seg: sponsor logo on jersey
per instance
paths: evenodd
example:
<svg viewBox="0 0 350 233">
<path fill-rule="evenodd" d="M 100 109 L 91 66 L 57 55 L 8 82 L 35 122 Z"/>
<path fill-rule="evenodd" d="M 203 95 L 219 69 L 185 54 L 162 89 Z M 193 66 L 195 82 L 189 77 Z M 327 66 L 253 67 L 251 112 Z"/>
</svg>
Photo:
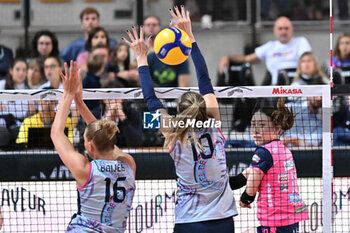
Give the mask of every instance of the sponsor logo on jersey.
<svg viewBox="0 0 350 233">
<path fill-rule="evenodd" d="M 295 213 L 297 213 L 295 214 L 303 212 L 307 210 L 307 206 L 305 206 L 295 209 Z"/>
<path fill-rule="evenodd" d="M 288 197 L 289 195 L 289 199 L 290 203 L 300 202 L 301 201 L 300 198 L 299 194 L 295 193 L 293 194 L 289 194 Z"/>
<path fill-rule="evenodd" d="M 280 173 L 278 176 L 278 182 L 280 183 L 284 183 L 288 182 L 289 179 L 288 178 L 289 174 L 288 176 L 288 173 Z"/>
<path fill-rule="evenodd" d="M 288 184 L 281 184 L 279 187 L 280 191 L 288 191 Z"/>
<path fill-rule="evenodd" d="M 252 158 L 252 161 L 256 163 L 260 163 L 258 162 L 262 159 L 256 154 L 254 154 Z"/>
<path fill-rule="evenodd" d="M 284 162 L 285 171 L 288 171 L 294 168 L 295 167 L 293 159 L 290 159 Z"/>
</svg>

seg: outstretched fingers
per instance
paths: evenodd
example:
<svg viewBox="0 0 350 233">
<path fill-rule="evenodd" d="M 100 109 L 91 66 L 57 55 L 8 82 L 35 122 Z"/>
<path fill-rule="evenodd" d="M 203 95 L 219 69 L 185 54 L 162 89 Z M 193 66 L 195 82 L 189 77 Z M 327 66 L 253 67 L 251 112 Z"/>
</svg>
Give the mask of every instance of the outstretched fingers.
<svg viewBox="0 0 350 233">
<path fill-rule="evenodd" d="M 77 75 L 78 83 L 82 83 L 81 71 L 80 67 L 77 71 Z"/>
<path fill-rule="evenodd" d="M 172 10 L 174 9 L 169 9 L 169 11 L 171 15 L 175 21 L 176 22 L 178 18 L 174 11 Z"/>
<path fill-rule="evenodd" d="M 68 75 L 68 65 L 66 61 L 64 64 L 65 71 L 65 75 Z M 62 72 L 61 71 L 61 73 L 62 73 Z"/>
<path fill-rule="evenodd" d="M 182 18 L 182 15 L 181 15 L 180 11 L 176 5 L 175 7 L 175 11 L 178 18 Z"/>
<path fill-rule="evenodd" d="M 132 35 L 129 29 L 127 29 L 126 32 L 128 36 L 130 39 L 130 40 L 132 44 L 135 40 L 134 36 Z"/>
<path fill-rule="evenodd" d="M 131 42 L 129 42 L 126 38 L 122 37 L 122 40 L 129 46 L 131 46 Z"/>
<path fill-rule="evenodd" d="M 66 80 L 66 77 L 65 76 L 62 72 L 61 70 L 59 73 L 59 74 L 63 82 L 67 81 Z"/>
<path fill-rule="evenodd" d="M 140 40 L 143 40 L 144 36 L 144 30 L 143 26 L 140 26 Z"/>
<path fill-rule="evenodd" d="M 151 46 L 152 40 L 152 36 L 149 36 L 147 40 L 147 45 L 149 49 Z"/>
<path fill-rule="evenodd" d="M 185 5 L 181 5 L 181 14 L 183 18 L 186 18 L 186 12 L 184 6 Z"/>
<path fill-rule="evenodd" d="M 74 73 L 74 65 L 73 60 L 70 61 L 69 76 L 67 74 L 69 80 L 70 79 L 71 79 L 74 74 L 73 71 Z"/>
<path fill-rule="evenodd" d="M 132 30 L 134 35 L 135 40 L 138 40 L 139 38 L 137 30 L 135 26 L 132 26 Z"/>
</svg>

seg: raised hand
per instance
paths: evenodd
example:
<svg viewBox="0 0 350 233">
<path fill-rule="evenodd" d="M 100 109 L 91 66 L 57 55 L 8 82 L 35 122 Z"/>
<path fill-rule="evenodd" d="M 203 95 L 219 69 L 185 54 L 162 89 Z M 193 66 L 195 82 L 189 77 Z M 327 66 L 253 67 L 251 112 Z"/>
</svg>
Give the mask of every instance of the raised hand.
<svg viewBox="0 0 350 233">
<path fill-rule="evenodd" d="M 76 79 L 77 83 L 76 92 L 74 97 L 74 101 L 76 102 L 80 100 L 82 101 L 83 99 L 83 91 L 82 82 L 81 71 L 79 68 L 77 72 L 77 77 Z"/>
<path fill-rule="evenodd" d="M 185 11 L 185 9 L 183 5 L 181 5 L 181 13 L 177 6 L 175 6 L 175 12 L 171 9 L 169 9 L 170 13 L 173 18 L 170 23 L 171 28 L 172 27 L 176 27 L 175 26 L 181 29 L 187 33 L 190 38 L 192 43 L 196 41 L 192 32 L 190 15 L 189 10 Z"/>
<path fill-rule="evenodd" d="M 65 93 L 75 95 L 78 89 L 78 88 L 81 84 L 81 79 L 79 79 L 79 77 L 81 78 L 81 76 L 77 74 L 81 72 L 79 71 L 81 70 L 77 71 L 77 64 L 78 63 L 71 61 L 69 71 L 67 63 L 64 64 L 65 69 L 65 73 L 64 75 L 61 71 L 60 74 L 60 76 L 62 80 Z"/>
<path fill-rule="evenodd" d="M 126 30 L 126 32 L 130 40 L 129 42 L 126 38 L 122 38 L 123 41 L 128 44 L 134 53 L 135 56 L 139 67 L 148 64 L 147 61 L 147 56 L 151 43 L 151 37 L 147 38 L 147 43 L 145 43 L 144 38 L 144 30 L 142 25 L 140 28 L 140 34 L 139 36 L 136 29 L 133 25 L 132 28 L 132 32 L 131 34 L 130 30 Z"/>
</svg>

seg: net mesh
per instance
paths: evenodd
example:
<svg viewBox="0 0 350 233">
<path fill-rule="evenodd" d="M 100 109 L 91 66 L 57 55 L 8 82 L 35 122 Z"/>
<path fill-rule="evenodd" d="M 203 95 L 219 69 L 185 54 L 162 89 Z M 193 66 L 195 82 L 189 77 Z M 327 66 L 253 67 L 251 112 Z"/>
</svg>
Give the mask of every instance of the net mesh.
<svg viewBox="0 0 350 233">
<path fill-rule="evenodd" d="M 226 160 L 229 176 L 235 176 L 251 165 L 256 147 L 252 135 L 251 119 L 254 111 L 262 104 L 275 106 L 280 97 L 284 98 L 286 106 L 293 110 L 295 120 L 293 128 L 285 132 L 281 137 L 282 141 L 292 151 L 298 178 L 297 182 L 300 196 L 289 196 L 288 202 L 296 204 L 299 198 L 303 200 L 307 206 L 309 220 L 299 222 L 299 232 L 323 232 L 325 224 L 332 224 L 333 232 L 349 232 L 349 205 L 350 195 L 347 150 L 350 143 L 347 123 L 342 112 L 349 108 L 346 96 L 336 97 L 333 102 L 334 124 L 333 142 L 335 171 L 333 182 L 333 198 L 324 198 L 324 189 L 332 185 L 325 182 L 325 175 L 322 171 L 322 160 L 329 155 L 325 154 L 325 148 L 331 148 L 331 143 L 323 140 L 325 133 L 330 133 L 323 119 L 330 116 L 327 112 L 332 106 L 325 106 L 322 97 L 326 99 L 327 86 L 306 86 L 301 88 L 287 87 L 224 87 L 215 89 L 220 107 L 222 132 L 226 140 L 225 144 Z M 65 230 L 73 214 L 77 212 L 77 196 L 75 180 L 61 161 L 52 145 L 49 131 L 63 90 L 41 90 L 39 91 L 3 91 L 0 96 L 1 105 L 0 124 L 0 143 L 1 211 L 3 218 L 3 225 L 0 232 L 60 232 Z M 130 215 L 127 221 L 127 232 L 173 232 L 176 195 L 176 187 L 174 163 L 166 150 L 162 148 L 164 139 L 158 129 L 144 129 L 150 127 L 147 108 L 144 102 L 141 89 L 101 89 L 97 90 L 84 90 L 84 97 L 93 112 L 105 119 L 116 121 L 121 131 L 117 138 L 117 145 L 134 157 L 137 165 L 136 190 Z M 257 205 L 255 201 L 250 209 L 238 207 L 238 203 L 245 187 L 233 191 L 238 208 L 238 216 L 234 217 L 235 225 L 235 232 L 242 232 L 261 225 L 257 217 Z M 80 117 L 73 102 L 66 128 L 66 133 L 78 152 L 85 154 L 83 135 L 86 125 Z M 170 115 L 175 115 L 177 106 L 176 99 L 185 92 L 198 89 L 163 88 L 156 90 L 157 96 L 162 100 Z M 331 206 L 333 219 L 322 219 L 323 211 Z M 278 188 L 282 192 L 287 188 L 283 181 L 284 177 L 280 174 Z M 327 177 L 332 177 L 332 173 L 327 173 Z M 284 169 L 290 169 L 286 163 Z"/>
</svg>

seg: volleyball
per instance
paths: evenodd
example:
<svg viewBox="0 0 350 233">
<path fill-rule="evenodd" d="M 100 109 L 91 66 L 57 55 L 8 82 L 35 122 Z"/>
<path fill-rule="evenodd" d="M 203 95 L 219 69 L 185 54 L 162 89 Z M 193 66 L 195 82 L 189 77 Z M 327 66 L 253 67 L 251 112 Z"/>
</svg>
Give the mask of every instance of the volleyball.
<svg viewBox="0 0 350 233">
<path fill-rule="evenodd" d="M 170 65 L 177 65 L 183 63 L 187 59 L 191 52 L 192 44 L 190 39 L 186 32 L 178 28 L 174 27 L 170 27 L 164 29 L 158 33 L 155 39 L 154 44 L 154 50 L 158 58 L 164 63 Z"/>
</svg>

